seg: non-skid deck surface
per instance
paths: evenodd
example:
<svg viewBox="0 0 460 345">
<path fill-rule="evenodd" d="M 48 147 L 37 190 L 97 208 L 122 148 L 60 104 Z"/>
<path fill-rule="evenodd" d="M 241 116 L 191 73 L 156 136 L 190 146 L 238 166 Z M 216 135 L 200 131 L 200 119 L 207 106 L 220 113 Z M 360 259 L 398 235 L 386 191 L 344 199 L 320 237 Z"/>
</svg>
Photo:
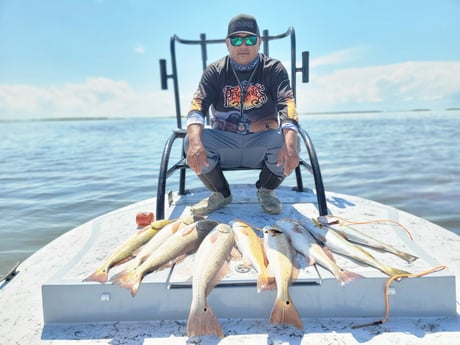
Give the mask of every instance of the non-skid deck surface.
<svg viewBox="0 0 460 345">
<path fill-rule="evenodd" d="M 42 286 L 43 309 L 45 323 L 62 322 L 122 321 L 139 320 L 182 320 L 187 318 L 191 301 L 191 279 L 193 272 L 193 254 L 174 267 L 149 274 L 144 279 L 136 296 L 132 297 L 128 290 L 109 283 L 103 284 L 81 281 L 95 270 L 116 247 L 136 231 L 135 216 L 137 212 L 155 210 L 155 199 L 150 199 L 110 213 L 82 226 L 82 239 L 79 252 L 63 269 Z M 374 268 L 360 265 L 339 255 L 333 254 L 339 266 L 363 275 L 366 278 L 358 279 L 342 288 L 330 272 L 319 266 L 306 266 L 299 254 L 296 261 L 301 265 L 300 275 L 290 286 L 291 297 L 301 317 L 381 317 L 385 311 L 384 290 L 388 277 Z M 390 303 L 392 316 L 423 316 L 456 315 L 455 277 L 448 269 L 419 278 L 409 278 L 392 284 Z M 219 318 L 268 318 L 275 299 L 276 291 L 256 291 L 256 272 L 243 266 L 241 262 L 231 261 L 232 271 L 212 291 L 208 298 L 209 304 Z M 225 223 L 235 219 L 241 219 L 257 229 L 274 224 L 276 220 L 285 217 L 300 220 L 318 216 L 315 194 L 310 191 L 299 193 L 286 188 L 279 188 L 278 195 L 283 202 L 284 209 L 281 215 L 273 216 L 263 213 L 256 198 L 254 187 L 249 185 L 232 186 L 233 203 L 210 215 L 209 218 Z M 414 241 L 410 239 L 404 229 L 396 224 L 387 222 L 356 225 L 357 229 L 419 257 L 415 262 L 408 264 L 400 258 L 392 254 L 366 249 L 384 263 L 414 273 L 418 273 L 442 264 L 437 262 Z M 390 219 L 401 223 L 410 231 L 417 231 L 417 227 L 437 227 L 430 223 L 390 207 L 358 198 L 327 192 L 328 213 L 356 221 L 381 220 Z M 207 196 L 207 191 L 197 190 L 184 196 L 173 196 L 166 213 L 169 218 L 177 218 L 187 214 L 191 205 Z M 124 267 L 120 266 L 113 269 L 109 277 Z"/>
</svg>

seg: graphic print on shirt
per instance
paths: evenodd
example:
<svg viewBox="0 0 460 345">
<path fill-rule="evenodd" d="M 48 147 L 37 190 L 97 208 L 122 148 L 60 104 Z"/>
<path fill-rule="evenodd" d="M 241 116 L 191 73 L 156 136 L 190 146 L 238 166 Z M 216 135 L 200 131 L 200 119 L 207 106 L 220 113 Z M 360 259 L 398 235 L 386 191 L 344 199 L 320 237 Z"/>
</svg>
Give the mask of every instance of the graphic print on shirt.
<svg viewBox="0 0 460 345">
<path fill-rule="evenodd" d="M 264 91 L 265 91 L 265 86 L 259 83 L 251 84 L 247 89 L 245 99 L 244 98 L 243 110 L 249 110 L 255 108 L 260 108 L 267 102 L 268 98 Z M 241 94 L 241 90 L 240 86 L 226 86 L 223 88 L 224 100 L 224 108 L 233 108 L 240 111 Z"/>
</svg>

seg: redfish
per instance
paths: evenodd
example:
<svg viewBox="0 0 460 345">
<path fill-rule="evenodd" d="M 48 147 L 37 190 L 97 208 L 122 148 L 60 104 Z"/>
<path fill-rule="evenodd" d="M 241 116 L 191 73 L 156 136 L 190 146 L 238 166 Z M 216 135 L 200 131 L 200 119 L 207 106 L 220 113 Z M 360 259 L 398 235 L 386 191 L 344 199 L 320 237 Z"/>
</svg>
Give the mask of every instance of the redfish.
<svg viewBox="0 0 460 345">
<path fill-rule="evenodd" d="M 258 236 L 252 228 L 247 224 L 238 220 L 230 221 L 234 235 L 237 248 L 241 251 L 244 259 L 248 261 L 258 273 L 257 288 L 257 292 L 268 289 L 274 288 L 274 277 L 270 276 L 267 269 L 268 261 L 263 246 L 262 238 Z"/>
<path fill-rule="evenodd" d="M 221 326 L 211 308 L 207 302 L 207 297 L 212 289 L 229 271 L 229 266 L 226 260 L 230 252 L 234 245 L 234 235 L 230 226 L 226 224 L 219 224 L 208 234 L 202 242 L 195 255 L 194 262 L 194 268 L 192 282 L 192 301 L 187 324 L 187 333 L 189 337 L 194 336 L 214 335 L 223 338 L 224 336 Z"/>
<path fill-rule="evenodd" d="M 293 260 L 291 246 L 287 237 L 284 233 L 275 227 L 267 227 L 264 227 L 264 245 L 270 268 L 274 272 L 277 288 L 277 292 L 276 299 L 270 317 L 270 323 L 275 324 L 289 324 L 294 326 L 303 331 L 303 325 L 297 310 L 289 294 L 289 286 L 293 269 L 292 258 Z"/>
<path fill-rule="evenodd" d="M 130 271 L 134 269 L 141 264 L 171 236 L 176 232 L 184 227 L 204 218 L 205 217 L 191 215 L 178 219 L 162 228 L 161 230 L 142 247 L 140 249 L 133 259 L 129 261 L 127 265 L 122 271 Z"/>
<path fill-rule="evenodd" d="M 132 257 L 134 251 L 135 251 L 147 242 L 159 232 L 163 228 L 167 225 L 173 222 L 173 220 L 163 219 L 165 220 L 158 220 L 153 222 L 149 225 L 138 231 L 127 240 L 120 245 L 111 255 L 107 257 L 96 271 L 83 280 L 86 281 L 95 281 L 103 283 L 107 281 L 110 268 L 126 261 Z"/>
<path fill-rule="evenodd" d="M 213 228 L 219 223 L 209 220 L 200 220 L 185 227 L 176 232 L 171 236 L 154 252 L 140 265 L 131 271 L 125 271 L 116 275 L 111 279 L 114 283 L 130 290 L 133 297 L 136 295 L 141 282 L 145 274 L 149 273 L 156 270 L 183 255 L 187 254 L 196 250 L 203 239 L 209 232 Z"/>
</svg>

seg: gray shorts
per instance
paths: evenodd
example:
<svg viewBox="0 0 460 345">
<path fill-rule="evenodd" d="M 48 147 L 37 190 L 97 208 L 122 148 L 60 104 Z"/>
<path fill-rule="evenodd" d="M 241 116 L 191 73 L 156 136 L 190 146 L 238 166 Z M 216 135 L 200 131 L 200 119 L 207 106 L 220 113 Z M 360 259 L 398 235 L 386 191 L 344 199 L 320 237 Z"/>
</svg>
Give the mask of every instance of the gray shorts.
<svg viewBox="0 0 460 345">
<path fill-rule="evenodd" d="M 219 163 L 222 168 L 237 168 L 241 167 L 245 168 L 260 169 L 264 163 L 270 171 L 276 175 L 280 176 L 284 176 L 284 166 L 277 167 L 278 154 L 284 142 L 284 135 L 277 129 L 269 130 L 253 133 L 243 135 L 226 131 L 204 128 L 202 134 L 202 142 L 207 152 L 209 167 L 202 166 L 202 172 L 207 173 L 213 169 Z M 186 135 L 183 148 L 187 151 L 189 143 Z"/>
</svg>

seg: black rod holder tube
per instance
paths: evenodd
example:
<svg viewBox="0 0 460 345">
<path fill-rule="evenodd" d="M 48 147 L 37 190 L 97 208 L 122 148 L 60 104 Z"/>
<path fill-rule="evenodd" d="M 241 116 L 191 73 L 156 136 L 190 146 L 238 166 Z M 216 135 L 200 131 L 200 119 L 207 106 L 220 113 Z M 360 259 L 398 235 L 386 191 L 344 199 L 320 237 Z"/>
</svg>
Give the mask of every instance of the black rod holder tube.
<svg viewBox="0 0 460 345">
<path fill-rule="evenodd" d="M 309 53 L 308 51 L 304 51 L 303 53 L 302 51 L 302 82 L 304 83 L 308 83 L 309 81 Z"/>
<path fill-rule="evenodd" d="M 168 86 L 167 84 L 167 80 L 168 76 L 167 75 L 166 64 L 166 60 L 164 59 L 160 59 L 159 61 L 160 65 L 160 69 L 161 85 L 161 89 L 163 90 L 167 90 Z"/>
</svg>

